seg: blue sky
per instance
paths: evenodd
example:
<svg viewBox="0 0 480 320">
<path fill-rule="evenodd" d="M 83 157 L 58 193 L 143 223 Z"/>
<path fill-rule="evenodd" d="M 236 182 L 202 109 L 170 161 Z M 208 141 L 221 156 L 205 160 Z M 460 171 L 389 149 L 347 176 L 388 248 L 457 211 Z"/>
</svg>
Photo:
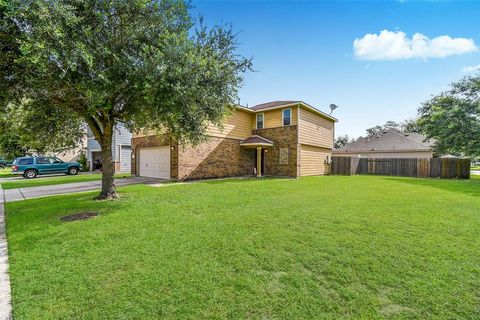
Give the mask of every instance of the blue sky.
<svg viewBox="0 0 480 320">
<path fill-rule="evenodd" d="M 328 1 L 193 1 L 193 15 L 203 14 L 208 24 L 232 23 L 234 30 L 239 32 L 240 53 L 253 59 L 255 72 L 246 75 L 244 85 L 240 92 L 241 105 L 251 105 L 274 100 L 302 100 L 326 112 L 331 102 L 340 106 L 333 114 L 339 119 L 336 134 L 347 134 L 354 137 L 364 134 L 365 129 L 389 120 L 399 121 L 414 117 L 421 102 L 447 88 L 448 84 L 472 72 L 480 63 L 480 26 L 478 15 L 480 11 L 480 2 L 442 1 L 415 2 L 411 1 Z M 354 45 L 355 39 L 360 39 L 355 50 Z M 423 34 L 411 40 L 415 33 Z"/>
</svg>

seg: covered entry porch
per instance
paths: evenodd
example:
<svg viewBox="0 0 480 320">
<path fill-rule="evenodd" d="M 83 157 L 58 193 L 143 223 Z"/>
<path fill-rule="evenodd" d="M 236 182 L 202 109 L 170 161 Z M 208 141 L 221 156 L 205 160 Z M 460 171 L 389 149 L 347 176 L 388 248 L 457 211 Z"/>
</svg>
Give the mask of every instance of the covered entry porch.
<svg viewBox="0 0 480 320">
<path fill-rule="evenodd" d="M 265 153 L 273 147 L 273 142 L 267 139 L 257 135 L 254 135 L 240 142 L 240 146 L 243 148 L 253 149 L 252 150 L 255 156 L 255 163 L 254 172 L 257 177 L 261 177 L 265 175 Z"/>
</svg>

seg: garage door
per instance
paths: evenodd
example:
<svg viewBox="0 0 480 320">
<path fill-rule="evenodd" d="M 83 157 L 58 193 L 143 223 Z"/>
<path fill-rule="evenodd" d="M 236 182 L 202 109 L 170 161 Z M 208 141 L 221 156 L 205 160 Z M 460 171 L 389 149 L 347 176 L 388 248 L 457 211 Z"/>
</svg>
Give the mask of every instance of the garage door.
<svg viewBox="0 0 480 320">
<path fill-rule="evenodd" d="M 143 148 L 139 150 L 139 174 L 140 176 L 157 178 L 170 179 L 170 146 L 161 146 L 163 147 L 151 148 Z"/>
<path fill-rule="evenodd" d="M 328 149 L 306 145 L 301 145 L 301 149 L 300 160 L 301 165 L 300 172 L 301 176 L 317 175 L 321 175 L 325 174 L 325 167 L 326 169 L 325 161 L 326 157 L 332 152 Z"/>
</svg>

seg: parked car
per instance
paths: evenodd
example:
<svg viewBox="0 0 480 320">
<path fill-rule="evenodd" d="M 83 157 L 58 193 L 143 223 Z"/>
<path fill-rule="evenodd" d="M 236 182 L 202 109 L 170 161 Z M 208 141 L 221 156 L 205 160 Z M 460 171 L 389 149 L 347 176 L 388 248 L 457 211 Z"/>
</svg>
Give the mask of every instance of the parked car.
<svg viewBox="0 0 480 320">
<path fill-rule="evenodd" d="M 16 159 L 13 164 L 12 168 L 12 172 L 16 174 L 20 174 L 24 177 L 28 179 L 33 179 L 38 175 L 60 173 L 65 173 L 69 175 L 76 175 L 80 171 L 81 165 L 77 162 L 65 162 L 55 157 L 22 157 Z"/>
<path fill-rule="evenodd" d="M 3 169 L 11 165 L 11 161 L 6 160 L 2 159 L 0 159 L 0 169 Z"/>
</svg>

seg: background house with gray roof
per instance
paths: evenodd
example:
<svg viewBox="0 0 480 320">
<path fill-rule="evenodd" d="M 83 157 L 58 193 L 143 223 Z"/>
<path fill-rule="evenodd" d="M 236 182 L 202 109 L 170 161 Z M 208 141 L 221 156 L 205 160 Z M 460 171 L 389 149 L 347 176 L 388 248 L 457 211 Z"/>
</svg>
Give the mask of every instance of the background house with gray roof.
<svg viewBox="0 0 480 320">
<path fill-rule="evenodd" d="M 347 144 L 340 148 L 333 150 L 332 156 L 340 156 L 366 158 L 432 158 L 433 154 L 435 141 L 427 139 L 424 135 L 417 133 L 407 133 L 393 128 L 389 128 L 379 132 L 375 135 L 371 137 L 361 137 L 357 140 Z"/>
</svg>

